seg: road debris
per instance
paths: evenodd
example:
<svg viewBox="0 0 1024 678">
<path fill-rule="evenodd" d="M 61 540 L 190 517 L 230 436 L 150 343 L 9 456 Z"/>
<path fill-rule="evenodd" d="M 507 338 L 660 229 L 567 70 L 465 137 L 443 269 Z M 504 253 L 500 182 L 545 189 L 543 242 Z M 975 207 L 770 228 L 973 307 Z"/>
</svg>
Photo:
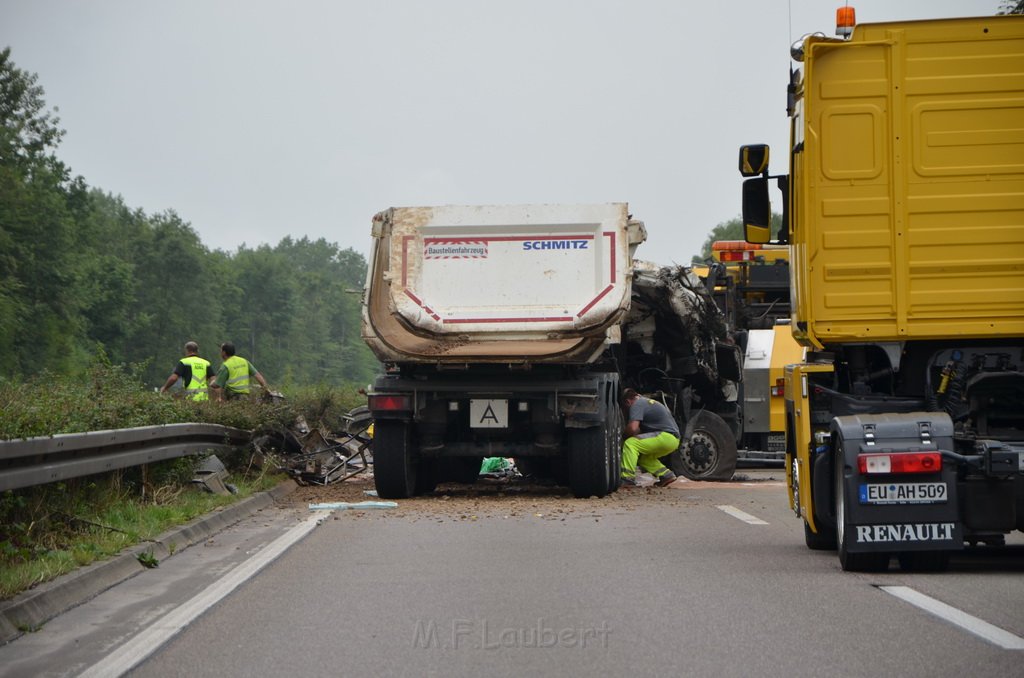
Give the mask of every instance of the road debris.
<svg viewBox="0 0 1024 678">
<path fill-rule="evenodd" d="M 312 430 L 301 416 L 289 430 L 268 432 L 254 440 L 253 463 L 258 466 L 270 465 L 292 477 L 300 485 L 327 485 L 342 481 L 368 471 L 373 463 L 370 448 L 372 438 L 370 430 L 372 422 L 365 407 L 357 407 L 345 416 L 345 430 L 340 436 L 316 427 Z"/>
<path fill-rule="evenodd" d="M 389 501 L 363 501 L 361 502 L 340 502 L 318 503 L 310 503 L 309 508 L 311 511 L 316 510 L 336 510 L 359 509 L 385 509 L 396 508 L 399 504 Z"/>
<path fill-rule="evenodd" d="M 237 488 L 233 485 L 226 483 L 229 474 L 225 466 L 216 455 L 210 455 L 197 466 L 194 472 L 194 476 L 190 482 L 197 485 L 214 494 L 222 495 L 237 494 Z"/>
<path fill-rule="evenodd" d="M 485 457 L 482 462 L 479 475 L 496 479 L 509 478 L 513 478 L 521 475 L 516 467 L 513 459 L 502 457 Z"/>
</svg>

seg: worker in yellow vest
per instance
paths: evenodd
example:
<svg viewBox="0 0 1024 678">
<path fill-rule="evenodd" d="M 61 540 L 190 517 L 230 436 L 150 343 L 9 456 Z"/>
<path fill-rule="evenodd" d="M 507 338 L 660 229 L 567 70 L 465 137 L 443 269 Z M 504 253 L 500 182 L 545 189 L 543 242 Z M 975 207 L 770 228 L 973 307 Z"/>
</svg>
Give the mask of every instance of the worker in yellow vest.
<svg viewBox="0 0 1024 678">
<path fill-rule="evenodd" d="M 180 379 L 182 383 L 182 389 L 185 396 L 195 401 L 208 401 L 208 381 L 210 373 L 210 362 L 198 356 L 199 347 L 197 343 L 191 340 L 185 344 L 185 356 L 177 364 L 160 391 L 164 393 Z"/>
<path fill-rule="evenodd" d="M 246 396 L 250 393 L 250 380 L 254 379 L 269 393 L 270 388 L 267 382 L 260 372 L 247 360 L 235 354 L 235 345 L 230 342 L 226 342 L 221 345 L 221 355 L 223 362 L 216 375 L 210 383 L 211 387 L 216 389 L 219 399 L 232 399 L 237 397 Z"/>
</svg>

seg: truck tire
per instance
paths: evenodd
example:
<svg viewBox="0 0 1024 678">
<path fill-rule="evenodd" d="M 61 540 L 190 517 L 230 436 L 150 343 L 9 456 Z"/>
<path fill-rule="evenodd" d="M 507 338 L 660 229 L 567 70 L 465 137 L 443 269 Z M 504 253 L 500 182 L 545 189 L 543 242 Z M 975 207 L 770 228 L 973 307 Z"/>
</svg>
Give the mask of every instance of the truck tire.
<svg viewBox="0 0 1024 678">
<path fill-rule="evenodd" d="M 608 432 L 609 424 L 605 424 L 587 428 L 567 429 L 568 445 L 568 479 L 570 489 L 576 498 L 586 498 L 591 496 L 602 497 L 609 493 L 609 469 L 611 462 L 609 453 Z"/>
<path fill-rule="evenodd" d="M 412 497 L 417 492 L 417 463 L 414 457 L 411 422 L 395 420 L 377 420 L 375 424 L 373 448 L 375 486 L 379 497 L 385 499 L 402 499 Z"/>
<path fill-rule="evenodd" d="M 807 522 L 803 520 L 804 530 L 805 544 L 809 550 L 836 550 L 837 544 L 836 531 L 832 528 L 830 528 L 818 523 L 819 531 L 816 533 L 811 530 Z"/>
<path fill-rule="evenodd" d="M 692 480 L 707 480 L 726 481 L 731 479 L 735 471 L 737 462 L 737 449 L 736 440 L 728 424 L 716 414 L 702 409 L 696 415 L 690 438 L 682 442 L 678 451 L 678 464 L 672 464 L 673 470 Z"/>
<path fill-rule="evenodd" d="M 812 550 L 837 550 L 837 533 L 834 517 L 831 513 L 835 505 L 832 492 L 833 483 L 832 458 L 828 455 L 816 455 L 811 473 L 811 490 L 814 521 L 818 529 L 817 533 L 812 532 L 807 522 L 803 520 L 804 526 L 805 545 Z M 793 466 L 793 482 L 796 504 L 799 505 L 799 482 L 797 470 Z"/>
<path fill-rule="evenodd" d="M 891 554 L 885 552 L 853 553 L 847 551 L 844 542 L 845 533 L 848 527 L 846 519 L 846 505 L 848 500 L 844 478 L 844 471 L 845 465 L 841 448 L 836 454 L 834 466 L 835 486 L 834 486 L 836 526 L 836 538 L 838 554 L 841 567 L 844 571 L 867 572 L 881 572 L 887 569 Z"/>
</svg>

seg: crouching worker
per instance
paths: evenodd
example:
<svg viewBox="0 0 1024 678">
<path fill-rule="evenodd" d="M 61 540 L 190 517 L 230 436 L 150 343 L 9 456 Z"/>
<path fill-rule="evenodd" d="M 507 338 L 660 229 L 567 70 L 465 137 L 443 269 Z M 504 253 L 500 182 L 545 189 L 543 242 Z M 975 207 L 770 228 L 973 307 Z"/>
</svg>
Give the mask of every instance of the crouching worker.
<svg viewBox="0 0 1024 678">
<path fill-rule="evenodd" d="M 658 486 L 667 486 L 678 478 L 672 471 L 661 463 L 660 458 L 676 450 L 680 443 L 680 433 L 676 421 L 666 406 L 656 400 L 640 396 L 636 390 L 629 388 L 624 390 L 622 397 L 623 407 L 628 410 L 627 421 L 623 434 L 624 438 L 622 450 L 622 483 L 627 486 L 636 484 L 637 465 L 655 477 Z"/>
</svg>

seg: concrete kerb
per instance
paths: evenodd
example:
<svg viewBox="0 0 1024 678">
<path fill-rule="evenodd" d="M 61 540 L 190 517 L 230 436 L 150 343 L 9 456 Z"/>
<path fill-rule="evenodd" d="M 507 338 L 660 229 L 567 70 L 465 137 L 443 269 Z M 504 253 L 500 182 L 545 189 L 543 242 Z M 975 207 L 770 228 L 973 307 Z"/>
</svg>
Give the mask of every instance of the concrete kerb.
<svg viewBox="0 0 1024 678">
<path fill-rule="evenodd" d="M 113 557 L 78 569 L 0 603 L 0 645 L 5 645 L 30 630 L 37 630 L 48 621 L 145 570 L 137 557 L 141 554 L 150 554 L 158 560 L 162 560 L 183 549 L 200 542 L 256 512 L 272 505 L 297 487 L 294 481 L 287 480 L 271 490 L 260 493 L 164 533 L 154 542 L 140 544 Z"/>
</svg>

